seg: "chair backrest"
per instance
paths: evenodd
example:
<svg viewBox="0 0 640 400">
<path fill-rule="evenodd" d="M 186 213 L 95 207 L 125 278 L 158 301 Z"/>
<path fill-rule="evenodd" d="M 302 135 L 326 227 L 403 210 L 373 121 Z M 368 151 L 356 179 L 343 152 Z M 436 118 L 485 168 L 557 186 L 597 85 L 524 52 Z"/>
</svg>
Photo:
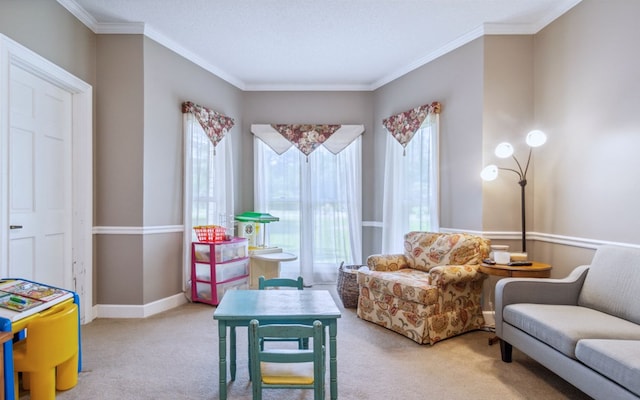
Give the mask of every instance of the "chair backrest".
<svg viewBox="0 0 640 400">
<path fill-rule="evenodd" d="M 487 258 L 490 250 L 490 241 L 479 236 L 463 233 L 439 233 L 414 231 L 406 234 L 404 238 L 405 257 L 410 268 L 428 271 L 435 266 L 448 265 L 457 265 L 480 264 L 484 258 Z"/>
<path fill-rule="evenodd" d="M 55 308 L 51 313 L 35 319 L 26 326 L 27 331 L 26 348 L 26 357 L 30 359 L 36 359 L 41 360 L 52 366 L 58 365 L 72 357 L 78 350 L 78 306 L 72 302 Z"/>
<path fill-rule="evenodd" d="M 324 398 L 324 386 L 325 360 L 323 324 L 319 321 L 314 321 L 313 325 L 284 324 L 260 325 L 259 321 L 254 319 L 249 323 L 249 345 L 251 365 L 250 364 L 254 399 L 261 399 L 261 392 L 263 388 L 293 388 L 314 389 L 314 398 L 319 399 Z M 261 338 L 286 338 L 291 336 L 312 339 L 313 344 L 312 349 L 296 349 L 288 348 L 261 350 L 260 345 Z M 313 363 L 312 373 L 302 375 L 294 373 L 296 364 L 306 364 Z M 278 371 L 276 376 L 270 374 L 269 370 L 274 370 Z"/>
<path fill-rule="evenodd" d="M 281 278 L 277 278 L 267 279 L 263 276 L 259 276 L 258 289 L 263 290 L 269 288 L 274 288 L 287 287 L 296 288 L 299 290 L 303 290 L 304 286 L 302 277 L 298 277 L 297 279 Z"/>
</svg>

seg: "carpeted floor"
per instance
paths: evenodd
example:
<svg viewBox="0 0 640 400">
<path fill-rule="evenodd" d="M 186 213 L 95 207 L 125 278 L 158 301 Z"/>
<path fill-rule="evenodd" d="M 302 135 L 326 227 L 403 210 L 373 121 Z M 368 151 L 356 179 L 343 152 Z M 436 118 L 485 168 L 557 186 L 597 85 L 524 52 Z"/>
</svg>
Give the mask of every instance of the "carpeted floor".
<svg viewBox="0 0 640 400">
<path fill-rule="evenodd" d="M 338 324 L 338 376 L 339 398 L 347 400 L 377 399 L 588 399 L 590 398 L 514 348 L 514 363 L 508 364 L 501 362 L 499 345 L 489 346 L 487 340 L 493 334 L 482 331 L 473 332 L 440 342 L 433 346 L 419 345 L 404 337 L 357 318 L 354 309 L 344 309 Z M 212 318 L 214 307 L 193 303 L 144 319 L 98 319 L 82 327 L 83 353 L 83 367 L 77 387 L 65 392 L 59 392 L 57 398 L 63 400 L 120 399 L 177 400 L 181 399 L 208 400 L 218 399 L 218 375 L 217 324 Z M 248 376 L 246 348 L 246 330 L 240 329 L 238 335 L 238 377 L 228 385 L 228 399 L 251 399 L 251 388 Z M 266 392 L 265 400 L 312 399 L 313 391 L 293 390 L 272 390 Z M 317 287 L 330 289 L 339 304 L 334 287 Z M 21 393 L 21 399 L 27 399 L 29 394 Z"/>
</svg>

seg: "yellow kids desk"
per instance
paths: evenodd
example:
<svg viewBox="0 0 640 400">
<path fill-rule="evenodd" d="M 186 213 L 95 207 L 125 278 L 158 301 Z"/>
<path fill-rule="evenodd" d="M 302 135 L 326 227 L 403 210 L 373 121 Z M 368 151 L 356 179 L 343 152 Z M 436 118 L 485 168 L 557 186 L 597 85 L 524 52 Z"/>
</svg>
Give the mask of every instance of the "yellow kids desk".
<svg viewBox="0 0 640 400">
<path fill-rule="evenodd" d="M 30 321 L 53 311 L 60 305 L 72 302 L 79 306 L 79 296 L 74 292 L 27 280 L 26 279 L 0 279 L 0 303 L 10 301 L 18 305 L 22 304 L 25 309 L 20 311 L 18 306 L 13 309 L 0 306 L 0 332 L 11 332 L 21 338 L 24 336 L 24 329 Z M 4 399 L 15 399 L 14 383 L 13 348 L 12 339 L 2 343 L 3 349 L 3 355 Z M 78 321 L 78 372 L 81 369 L 80 325 Z M 45 289 L 45 293 L 28 292 L 31 285 L 36 289 Z M 21 284 L 25 290 L 12 290 Z M 36 300 L 33 304 L 30 300 Z"/>
</svg>

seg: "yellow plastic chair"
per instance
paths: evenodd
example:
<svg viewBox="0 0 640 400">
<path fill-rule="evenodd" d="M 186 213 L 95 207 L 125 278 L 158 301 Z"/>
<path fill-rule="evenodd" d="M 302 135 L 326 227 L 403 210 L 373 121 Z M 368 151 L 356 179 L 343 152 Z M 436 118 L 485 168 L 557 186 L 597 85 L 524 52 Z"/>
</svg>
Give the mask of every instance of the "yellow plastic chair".
<svg viewBox="0 0 640 400">
<path fill-rule="evenodd" d="M 314 321 L 313 326 L 303 325 L 260 325 L 258 320 L 251 320 L 249 327 L 249 341 L 253 400 L 262 400 L 262 389 L 314 389 L 314 400 L 324 399 L 325 393 L 325 348 L 323 344 L 323 324 L 319 321 Z M 287 337 L 291 335 L 303 338 L 312 338 L 312 349 L 293 349 L 289 348 L 264 350 L 260 348 L 261 337 Z"/>
<path fill-rule="evenodd" d="M 26 327 L 26 338 L 14 344 L 14 380 L 16 395 L 18 399 L 18 374 L 22 373 L 23 389 L 30 390 L 31 400 L 54 400 L 56 396 L 56 390 L 67 390 L 76 386 L 78 378 L 78 357 L 79 353 L 78 342 L 78 308 L 76 304 L 70 303 L 56 309 L 51 312 L 33 320 Z"/>
</svg>

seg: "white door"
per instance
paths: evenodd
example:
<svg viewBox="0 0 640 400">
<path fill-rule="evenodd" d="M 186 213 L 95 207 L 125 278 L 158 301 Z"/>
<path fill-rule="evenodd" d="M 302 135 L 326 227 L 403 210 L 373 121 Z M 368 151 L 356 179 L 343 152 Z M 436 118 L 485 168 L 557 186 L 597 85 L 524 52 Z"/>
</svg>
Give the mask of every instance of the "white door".
<svg viewBox="0 0 640 400">
<path fill-rule="evenodd" d="M 72 112 L 72 97 L 70 93 L 12 64 L 9 71 L 9 163 L 8 190 L 9 222 L 8 277 L 20 277 L 68 289 L 74 290 L 72 263 L 72 156 L 71 152 Z"/>
</svg>

